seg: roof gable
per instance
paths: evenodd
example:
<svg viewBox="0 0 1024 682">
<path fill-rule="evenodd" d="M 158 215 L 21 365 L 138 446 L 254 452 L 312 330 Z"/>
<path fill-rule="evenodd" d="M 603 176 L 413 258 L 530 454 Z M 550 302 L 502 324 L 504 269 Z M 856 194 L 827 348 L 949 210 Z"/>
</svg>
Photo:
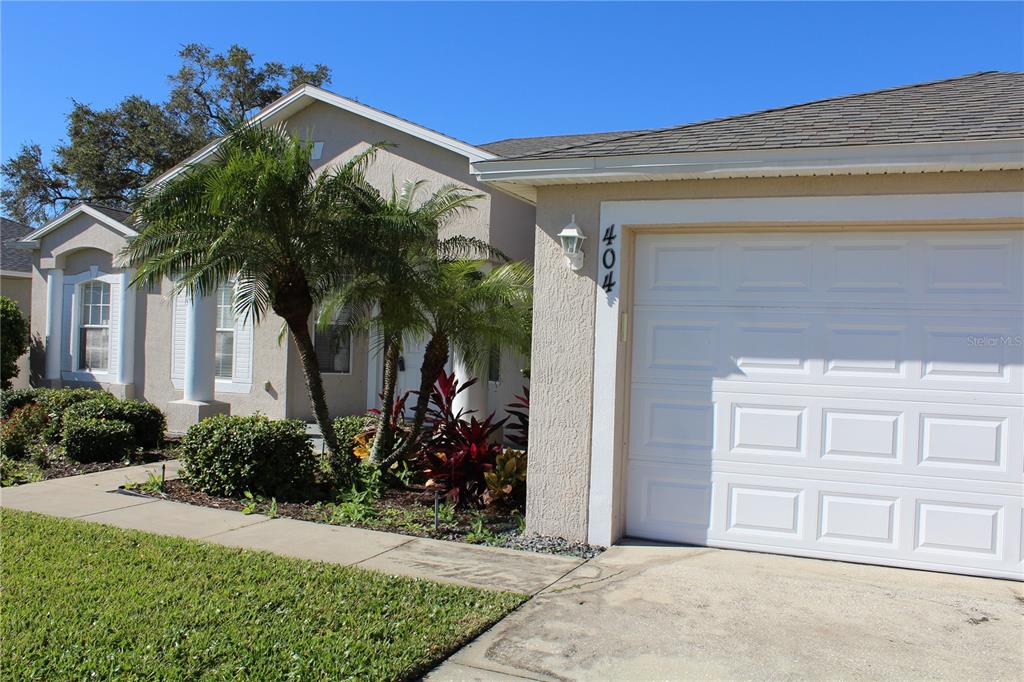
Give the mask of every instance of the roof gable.
<svg viewBox="0 0 1024 682">
<path fill-rule="evenodd" d="M 128 238 L 137 237 L 137 232 L 123 222 L 128 219 L 130 214 L 121 210 L 95 204 L 82 203 L 74 206 L 42 227 L 26 235 L 15 243 L 20 247 L 37 248 L 42 238 L 60 229 L 81 215 L 87 215 L 116 232 Z"/>
<path fill-rule="evenodd" d="M 405 133 L 466 157 L 470 163 L 498 158 L 496 154 L 413 122 L 312 85 L 299 86 L 255 114 L 249 119 L 248 124 L 258 123 L 272 125 L 283 121 L 315 102 L 322 102 Z M 224 137 L 213 141 L 151 182 L 147 187 L 164 182 L 177 175 L 190 165 L 202 162 L 214 154 Z"/>
</svg>

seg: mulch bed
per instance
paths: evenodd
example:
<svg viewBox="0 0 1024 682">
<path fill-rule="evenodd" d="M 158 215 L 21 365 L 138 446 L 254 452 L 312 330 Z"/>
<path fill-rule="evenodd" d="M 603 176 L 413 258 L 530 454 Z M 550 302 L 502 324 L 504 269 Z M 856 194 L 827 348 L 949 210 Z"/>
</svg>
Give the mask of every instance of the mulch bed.
<svg viewBox="0 0 1024 682">
<path fill-rule="evenodd" d="M 442 516 L 434 529 L 434 496 L 432 491 L 419 486 L 404 490 L 388 489 L 380 499 L 372 503 L 373 517 L 364 520 L 338 519 L 336 515 L 337 506 L 326 502 L 271 502 L 263 499 L 254 501 L 209 495 L 192 489 L 183 480 L 173 479 L 165 482 L 162 492 L 149 491 L 136 487 L 130 494 L 150 496 L 200 506 L 329 524 L 349 526 L 426 538 L 485 545 L 588 559 L 598 556 L 606 548 L 554 537 L 521 534 L 520 519 L 516 513 L 500 510 L 457 510 L 446 519 Z"/>
<path fill-rule="evenodd" d="M 43 471 L 44 480 L 108 471 L 133 466 L 174 459 L 177 454 L 172 450 L 155 450 L 141 453 L 125 461 L 81 463 L 62 457 L 51 461 Z"/>
<path fill-rule="evenodd" d="M 482 542 L 485 538 L 474 535 L 474 525 L 479 526 L 478 519 L 482 519 L 484 529 L 495 535 L 518 531 L 516 516 L 511 512 L 488 510 L 458 510 L 447 520 L 439 520 L 438 528 L 434 529 L 433 493 L 427 490 L 414 488 L 409 490 L 387 490 L 381 498 L 373 503 L 375 517 L 361 521 L 357 520 L 334 521 L 334 525 L 344 525 L 435 539 Z M 150 492 L 142 493 L 173 501 L 214 508 L 254 513 L 269 514 L 272 502 L 265 500 L 257 500 L 254 509 L 250 500 L 210 495 L 192 489 L 183 481 L 175 479 L 166 482 L 163 491 L 159 493 Z M 280 517 L 331 524 L 334 506 L 326 502 L 288 502 L 276 501 L 275 515 Z"/>
</svg>

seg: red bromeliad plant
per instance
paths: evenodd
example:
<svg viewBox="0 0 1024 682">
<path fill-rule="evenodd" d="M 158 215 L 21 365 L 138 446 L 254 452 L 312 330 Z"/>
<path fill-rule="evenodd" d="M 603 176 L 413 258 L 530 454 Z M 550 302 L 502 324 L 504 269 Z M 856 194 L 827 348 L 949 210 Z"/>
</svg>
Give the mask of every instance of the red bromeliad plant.
<svg viewBox="0 0 1024 682">
<path fill-rule="evenodd" d="M 454 402 L 457 395 L 477 382 L 475 378 L 461 385 L 454 375 L 442 370 L 432 390 L 427 417 L 429 428 L 419 448 L 420 463 L 430 486 L 436 486 L 445 491 L 445 497 L 457 506 L 483 506 L 487 489 L 484 475 L 493 469 L 496 458 L 501 451 L 500 445 L 491 442 L 492 437 L 504 424 L 506 420 L 495 421 L 493 413 L 481 421 L 470 415 L 468 422 L 465 417 L 471 413 L 463 410 L 455 411 Z"/>
<path fill-rule="evenodd" d="M 425 465 L 424 472 L 428 477 L 428 486 L 438 486 L 447 490 L 445 497 L 458 507 L 474 506 L 483 507 L 488 488 L 484 475 L 493 469 L 496 458 L 501 452 L 501 445 L 491 442 L 490 438 L 503 424 L 504 420 L 494 422 L 492 414 L 481 422 L 472 416 L 469 422 L 461 421 L 456 423 L 448 437 L 445 449 L 425 448 L 422 452 Z"/>
</svg>

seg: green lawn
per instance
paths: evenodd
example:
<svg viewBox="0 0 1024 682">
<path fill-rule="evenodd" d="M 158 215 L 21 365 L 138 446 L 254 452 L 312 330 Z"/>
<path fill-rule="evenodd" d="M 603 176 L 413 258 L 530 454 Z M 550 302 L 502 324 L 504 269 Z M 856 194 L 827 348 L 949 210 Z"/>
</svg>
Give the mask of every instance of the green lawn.
<svg viewBox="0 0 1024 682">
<path fill-rule="evenodd" d="M 449 586 L 320 563 L 297 560 L 26 513 L 0 509 L 0 677 L 9 680 L 159 679 L 264 680 L 404 679 L 418 675 L 526 599 L 520 595 Z"/>
</svg>

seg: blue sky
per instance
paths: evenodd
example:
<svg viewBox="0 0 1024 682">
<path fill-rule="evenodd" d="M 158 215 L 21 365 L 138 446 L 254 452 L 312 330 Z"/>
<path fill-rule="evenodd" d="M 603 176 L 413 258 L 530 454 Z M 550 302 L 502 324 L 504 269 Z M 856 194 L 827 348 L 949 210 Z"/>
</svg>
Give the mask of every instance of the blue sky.
<svg viewBox="0 0 1024 682">
<path fill-rule="evenodd" d="M 187 42 L 202 42 L 220 50 L 235 42 L 252 50 L 259 61 L 325 63 L 333 68 L 332 90 L 474 143 L 509 137 L 665 126 L 883 87 L 944 78 L 982 70 L 1024 70 L 1024 3 L 830 3 L 682 4 L 542 3 L 364 4 L 326 3 L 1 3 L 2 76 L 2 157 L 7 160 L 24 141 L 35 141 L 47 149 L 63 137 L 71 98 L 104 108 L 133 93 L 161 101 L 167 93 L 166 75 L 177 69 L 177 48 Z"/>
</svg>

